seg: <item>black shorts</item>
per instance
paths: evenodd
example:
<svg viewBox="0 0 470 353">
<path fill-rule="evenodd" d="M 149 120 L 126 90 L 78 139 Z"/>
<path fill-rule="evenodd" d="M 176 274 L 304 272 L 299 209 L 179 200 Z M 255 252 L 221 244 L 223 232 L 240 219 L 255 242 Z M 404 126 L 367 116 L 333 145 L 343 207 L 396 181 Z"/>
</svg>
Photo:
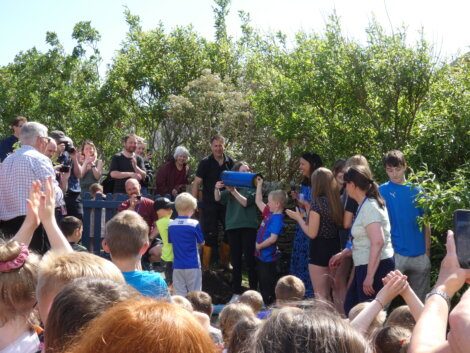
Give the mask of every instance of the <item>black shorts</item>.
<svg viewBox="0 0 470 353">
<path fill-rule="evenodd" d="M 337 253 L 341 251 L 340 242 L 339 237 L 335 238 L 325 238 L 317 236 L 315 239 L 310 239 L 309 252 L 309 264 L 311 264 L 323 267 L 328 267 L 330 258 Z"/>
</svg>

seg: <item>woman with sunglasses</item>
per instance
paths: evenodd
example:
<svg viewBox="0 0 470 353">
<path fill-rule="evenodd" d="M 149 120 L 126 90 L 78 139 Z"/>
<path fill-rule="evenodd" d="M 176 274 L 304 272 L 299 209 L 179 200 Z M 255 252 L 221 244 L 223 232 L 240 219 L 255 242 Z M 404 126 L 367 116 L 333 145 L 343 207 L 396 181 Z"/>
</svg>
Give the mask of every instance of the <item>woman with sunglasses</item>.
<svg viewBox="0 0 470 353">
<path fill-rule="evenodd" d="M 393 251 L 390 232 L 390 223 L 384 201 L 379 193 L 377 184 L 373 181 L 370 169 L 364 166 L 358 165 L 349 168 L 343 176 L 348 196 L 354 199 L 359 204 L 351 230 L 351 234 L 353 238 L 353 246 L 352 251 L 354 266 L 354 278 L 348 290 L 345 302 L 345 313 L 348 314 L 350 309 L 358 303 L 373 300 L 376 294 L 383 286 L 381 279 L 387 274 L 394 269 Z"/>
</svg>

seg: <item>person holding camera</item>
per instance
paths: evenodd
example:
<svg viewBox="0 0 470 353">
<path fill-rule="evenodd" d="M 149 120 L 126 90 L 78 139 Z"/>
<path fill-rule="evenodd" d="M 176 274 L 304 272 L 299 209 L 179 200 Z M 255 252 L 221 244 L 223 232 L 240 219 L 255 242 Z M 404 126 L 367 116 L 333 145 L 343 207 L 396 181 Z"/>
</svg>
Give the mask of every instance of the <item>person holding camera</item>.
<svg viewBox="0 0 470 353">
<path fill-rule="evenodd" d="M 80 196 L 81 191 L 80 184 L 81 171 L 78 159 L 78 154 L 76 149 L 73 145 L 73 141 L 61 131 L 56 130 L 51 132 L 51 137 L 54 138 L 57 144 L 58 153 L 57 162 L 62 166 L 58 169 L 61 175 L 67 175 L 70 171 L 70 175 L 67 182 L 67 187 L 64 198 L 66 210 L 66 215 L 76 217 L 83 220 L 83 209 Z"/>
</svg>

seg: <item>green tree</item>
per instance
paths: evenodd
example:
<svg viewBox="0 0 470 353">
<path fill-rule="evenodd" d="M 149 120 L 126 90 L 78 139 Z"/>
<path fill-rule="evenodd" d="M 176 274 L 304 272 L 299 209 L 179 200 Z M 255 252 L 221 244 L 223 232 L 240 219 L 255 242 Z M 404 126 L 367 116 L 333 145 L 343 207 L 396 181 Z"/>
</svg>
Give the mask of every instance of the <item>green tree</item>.
<svg viewBox="0 0 470 353">
<path fill-rule="evenodd" d="M 90 22 L 79 22 L 74 28 L 73 37 L 78 43 L 70 55 L 65 52 L 56 34 L 52 32 L 46 33 L 46 42 L 50 45 L 50 49 L 44 53 L 39 52 L 36 48 L 18 54 L 12 63 L 2 68 L 1 89 L 5 104 L 0 112 L 2 121 L 9 121 L 14 115 L 21 114 L 27 116 L 31 120 L 39 121 L 47 125 L 50 130 L 57 129 L 63 130 L 76 141 L 80 141 L 85 138 L 92 138 L 96 137 L 90 127 L 93 122 L 101 120 L 97 117 L 96 98 L 100 83 L 98 71 L 98 63 L 100 59 L 97 43 L 99 39 L 99 33 L 91 27 Z M 93 50 L 93 54 L 87 57 L 87 50 L 90 46 Z"/>
<path fill-rule="evenodd" d="M 178 27 L 167 35 L 162 24 L 149 31 L 142 31 L 139 17 L 131 14 L 127 9 L 125 14 L 129 29 L 125 42 L 114 60 L 102 89 L 101 97 L 107 101 L 106 113 L 110 118 L 115 120 L 122 133 L 122 129 L 132 130 L 142 135 L 149 140 L 149 145 L 153 146 L 156 138 L 155 133 L 168 108 L 169 96 L 180 93 L 187 83 L 196 78 L 204 67 L 210 66 L 206 50 L 206 41 L 195 33 L 191 27 Z"/>
<path fill-rule="evenodd" d="M 452 179 L 454 171 L 470 160 L 470 55 L 468 54 L 449 65 L 443 66 L 439 71 L 429 93 L 429 97 L 421 112 L 420 122 L 416 129 L 416 139 L 414 143 L 414 163 L 418 165 L 424 163 L 442 180 Z"/>
</svg>

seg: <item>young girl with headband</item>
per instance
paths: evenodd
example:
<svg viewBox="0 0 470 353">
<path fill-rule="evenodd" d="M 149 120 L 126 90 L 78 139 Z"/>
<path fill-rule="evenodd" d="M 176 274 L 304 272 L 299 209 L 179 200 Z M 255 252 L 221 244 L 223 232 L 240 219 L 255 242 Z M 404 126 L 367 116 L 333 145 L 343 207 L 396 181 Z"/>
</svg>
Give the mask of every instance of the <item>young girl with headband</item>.
<svg viewBox="0 0 470 353">
<path fill-rule="evenodd" d="M 36 302 L 35 292 L 37 281 L 37 271 L 39 262 L 39 258 L 36 254 L 30 253 L 27 246 L 21 243 L 14 241 L 0 243 L 0 353 L 11 353 L 15 352 L 30 353 L 39 351 L 39 338 L 33 326 L 29 320 Z"/>
</svg>

